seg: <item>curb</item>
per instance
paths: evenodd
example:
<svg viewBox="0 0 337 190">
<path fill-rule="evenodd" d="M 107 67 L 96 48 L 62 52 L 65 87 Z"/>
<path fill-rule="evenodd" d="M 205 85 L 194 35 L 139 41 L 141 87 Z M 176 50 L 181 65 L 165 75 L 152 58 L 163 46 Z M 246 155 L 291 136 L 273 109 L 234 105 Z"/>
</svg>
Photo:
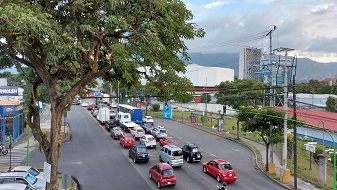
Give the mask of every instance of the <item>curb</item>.
<svg viewBox="0 0 337 190">
<path fill-rule="evenodd" d="M 173 120 L 186 125 L 193 128 L 204 131 L 208 133 L 212 134 L 216 136 L 224 138 L 228 140 L 235 141 L 235 142 L 240 144 L 248 148 L 253 152 L 255 157 L 254 160 L 255 164 L 260 171 L 274 182 L 283 187 L 286 189 L 287 189 L 291 190 L 292 188 L 287 186 L 279 181 L 273 178 L 261 168 L 257 161 L 257 155 L 255 151 L 250 147 L 245 144 L 245 143 L 240 143 L 242 142 L 238 141 L 237 140 L 230 137 L 227 137 L 221 134 L 219 134 L 215 132 L 204 129 L 201 127 L 192 125 L 189 123 L 185 123 L 185 122 L 174 119 L 171 120 Z M 244 139 L 246 138 L 242 137 L 240 137 Z M 246 143 L 249 144 L 247 141 Z M 253 146 L 252 144 L 251 146 Z"/>
</svg>

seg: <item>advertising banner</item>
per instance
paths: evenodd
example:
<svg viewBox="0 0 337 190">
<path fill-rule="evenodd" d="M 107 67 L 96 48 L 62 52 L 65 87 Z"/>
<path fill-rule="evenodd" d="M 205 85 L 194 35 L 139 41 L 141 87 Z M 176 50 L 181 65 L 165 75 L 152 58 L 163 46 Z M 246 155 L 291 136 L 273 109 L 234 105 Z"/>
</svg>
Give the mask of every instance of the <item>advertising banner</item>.
<svg viewBox="0 0 337 190">
<path fill-rule="evenodd" d="M 0 86 L 0 96 L 18 96 L 18 87 L 10 86 Z"/>
</svg>

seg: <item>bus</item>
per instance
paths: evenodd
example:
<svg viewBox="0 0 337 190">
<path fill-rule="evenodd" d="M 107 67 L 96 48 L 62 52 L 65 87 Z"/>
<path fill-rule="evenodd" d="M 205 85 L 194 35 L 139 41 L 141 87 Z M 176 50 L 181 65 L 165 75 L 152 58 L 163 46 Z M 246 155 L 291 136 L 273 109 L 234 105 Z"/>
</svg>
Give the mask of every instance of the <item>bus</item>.
<svg viewBox="0 0 337 190">
<path fill-rule="evenodd" d="M 131 122 L 138 123 L 136 124 L 141 124 L 142 122 L 142 117 L 143 115 L 142 110 L 143 109 L 139 108 L 125 104 L 120 104 L 118 107 L 118 112 L 120 112 L 129 113 L 131 116 Z"/>
</svg>

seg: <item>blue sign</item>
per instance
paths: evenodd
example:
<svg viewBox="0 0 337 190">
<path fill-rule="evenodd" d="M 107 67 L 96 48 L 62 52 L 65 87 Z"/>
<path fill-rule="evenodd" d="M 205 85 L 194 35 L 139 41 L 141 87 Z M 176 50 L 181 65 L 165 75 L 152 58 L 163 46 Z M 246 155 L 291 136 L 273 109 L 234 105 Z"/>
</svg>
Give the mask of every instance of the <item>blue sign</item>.
<svg viewBox="0 0 337 190">
<path fill-rule="evenodd" d="M 94 97 L 101 97 L 101 96 L 100 92 L 96 92 L 98 91 L 94 92 Z"/>
<path fill-rule="evenodd" d="M 173 118 L 172 107 L 172 106 L 167 104 L 166 102 L 163 106 L 163 110 L 162 117 L 165 119 L 171 119 Z"/>
<path fill-rule="evenodd" d="M 18 96 L 18 87 L 10 86 L 0 86 L 0 96 Z"/>
</svg>

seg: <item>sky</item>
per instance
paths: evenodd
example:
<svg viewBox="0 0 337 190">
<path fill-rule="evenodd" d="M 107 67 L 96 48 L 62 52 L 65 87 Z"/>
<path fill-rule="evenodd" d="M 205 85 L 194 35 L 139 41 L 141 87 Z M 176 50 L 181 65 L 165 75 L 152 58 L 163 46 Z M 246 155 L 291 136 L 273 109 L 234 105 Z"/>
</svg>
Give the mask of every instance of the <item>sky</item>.
<svg viewBox="0 0 337 190">
<path fill-rule="evenodd" d="M 230 53 L 239 52 L 240 46 L 248 46 L 258 48 L 262 48 L 268 53 L 270 49 L 270 42 L 268 32 L 272 31 L 272 50 L 282 47 L 293 49 L 293 51 L 289 51 L 288 55 L 293 56 L 309 58 L 318 62 L 337 62 L 337 0 L 182 0 L 186 5 L 187 9 L 191 10 L 194 15 L 194 19 L 192 21 L 205 30 L 206 34 L 204 38 L 191 40 L 185 42 L 191 52 L 203 52 L 201 53 L 223 52 Z M 277 30 L 273 30 L 275 25 Z"/>
</svg>

